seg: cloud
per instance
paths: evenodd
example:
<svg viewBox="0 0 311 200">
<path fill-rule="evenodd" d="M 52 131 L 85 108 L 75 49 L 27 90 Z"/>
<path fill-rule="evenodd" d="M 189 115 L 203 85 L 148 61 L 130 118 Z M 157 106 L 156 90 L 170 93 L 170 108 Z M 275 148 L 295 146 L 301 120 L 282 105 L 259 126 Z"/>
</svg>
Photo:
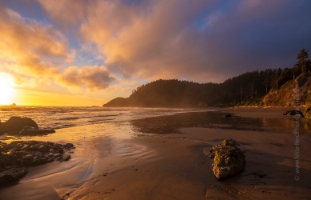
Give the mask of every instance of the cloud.
<svg viewBox="0 0 311 200">
<path fill-rule="evenodd" d="M 78 2 L 74 0 L 51 1 L 42 0 L 38 0 L 38 1 L 51 17 L 57 21 L 64 24 L 69 25 L 74 25 L 88 16 L 88 13 L 92 11 L 90 9 L 95 2 L 94 0 L 79 0 Z"/>
<path fill-rule="evenodd" d="M 82 68 L 74 67 L 76 66 L 72 66 L 68 68 L 67 68 L 60 77 L 60 81 L 65 85 L 67 86 L 80 87 L 84 85 L 87 88 L 91 90 L 98 90 L 106 88 L 110 85 L 108 84 L 112 82 L 115 80 L 108 72 L 105 67 L 93 66 L 86 66 Z"/>
<path fill-rule="evenodd" d="M 18 85 L 25 87 L 41 87 L 45 85 L 50 85 L 54 84 L 65 87 L 79 87 L 91 90 L 101 90 L 107 87 L 114 79 L 108 72 L 104 66 L 97 66 L 67 67 L 74 59 L 76 51 L 70 49 L 69 45 L 66 39 L 59 30 L 55 29 L 52 25 L 24 18 L 12 10 L 0 6 L 0 60 L 1 64 L 0 71 L 11 74 Z"/>
<path fill-rule="evenodd" d="M 68 46 L 65 39 L 61 34 L 61 33 L 49 26 L 41 26 L 41 24 L 29 22 L 23 18 L 17 13 L 11 10 L 1 7 L 0 24 L 0 52 L 1 50 L 0 59 L 5 62 L 16 63 L 19 67 L 14 71 L 19 71 L 23 73 L 36 75 L 45 74 L 55 74 L 57 70 L 54 68 L 55 64 L 59 61 L 68 59 Z"/>
<path fill-rule="evenodd" d="M 230 76 L 251 70 L 281 67 L 287 67 L 295 62 L 295 56 L 301 48 L 310 49 L 311 40 L 308 34 L 311 30 L 311 25 L 305 21 L 311 17 L 308 9 L 311 5 L 310 1 L 301 1 L 297 2 L 280 0 L 271 1 L 247 0 L 241 0 L 233 2 L 223 1 L 212 1 L 198 0 L 194 2 L 186 0 L 159 1 L 155 0 L 139 1 L 123 1 L 119 0 L 109 1 L 94 0 L 89 4 L 85 1 L 78 1 L 68 0 L 61 3 L 52 3 L 40 0 L 44 8 L 52 18 L 65 24 L 76 23 L 80 25 L 80 35 L 85 43 L 94 43 L 105 59 L 105 65 L 110 72 L 121 73 L 126 77 L 155 78 L 185 78 L 204 82 L 211 81 L 219 82 Z"/>
</svg>

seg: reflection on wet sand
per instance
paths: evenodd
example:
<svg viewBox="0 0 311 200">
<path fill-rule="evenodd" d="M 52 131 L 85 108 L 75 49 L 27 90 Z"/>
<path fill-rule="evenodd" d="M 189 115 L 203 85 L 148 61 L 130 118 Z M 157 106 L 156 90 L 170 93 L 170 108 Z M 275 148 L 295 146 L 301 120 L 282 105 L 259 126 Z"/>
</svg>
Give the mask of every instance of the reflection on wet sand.
<svg viewBox="0 0 311 200">
<path fill-rule="evenodd" d="M 55 162 L 36 167 L 31 167 L 27 176 L 21 180 L 19 184 L 9 187 L 0 189 L 0 193 L 1 199 L 59 199 L 73 197 L 75 192 L 81 189 L 86 182 L 96 176 L 101 175 L 104 167 L 112 171 L 118 167 L 118 163 L 125 158 L 134 160 L 148 156 L 150 153 L 146 154 L 146 148 L 141 145 L 126 144 L 122 141 L 132 138 L 134 135 L 131 125 L 127 122 L 116 122 L 114 123 L 109 123 L 72 127 L 59 130 L 54 134 L 44 136 L 28 137 L 19 138 L 22 140 L 52 141 L 61 143 L 71 142 L 75 144 L 76 148 L 73 152 L 72 159 L 67 162 Z M 36 187 L 36 190 L 31 189 Z M 19 191 L 18 193 L 13 191 Z"/>
<path fill-rule="evenodd" d="M 253 118 L 234 116 L 230 118 L 224 117 L 224 113 L 220 112 L 200 112 L 184 113 L 167 116 L 154 117 L 150 118 L 134 120 L 131 123 L 138 131 L 146 133 L 156 133 L 160 134 L 171 133 L 178 133 L 180 128 L 198 127 L 227 129 L 246 130 L 266 131 L 280 133 L 293 133 L 295 126 L 295 122 L 293 117 L 283 118 Z M 300 133 L 311 133 L 311 119 L 300 119 Z"/>
<path fill-rule="evenodd" d="M 292 136 L 295 126 L 294 118 L 241 117 L 234 115 L 230 118 L 223 117 L 224 113 L 216 112 L 196 112 L 157 117 L 128 121 L 111 122 L 60 129 L 54 134 L 41 137 L 21 138 L 21 140 L 28 140 L 49 141 L 61 143 L 72 142 L 76 147 L 70 161 L 61 163 L 55 162 L 30 169 L 30 173 L 18 184 L 10 187 L 0 189 L 1 199 L 46 199 L 103 199 L 109 196 L 110 199 L 127 199 L 131 197 L 135 199 L 145 199 L 151 196 L 161 199 L 169 195 L 173 198 L 184 197 L 180 199 L 201 199 L 205 196 L 211 196 L 211 190 L 218 198 L 223 194 L 224 188 L 237 193 L 233 195 L 226 193 L 230 197 L 241 197 L 241 191 L 248 191 L 251 186 L 273 191 L 278 196 L 280 192 L 269 186 L 263 185 L 252 177 L 253 170 L 265 170 L 268 179 L 264 183 L 276 185 L 277 190 L 283 186 L 280 182 L 285 175 L 289 183 L 285 186 L 295 190 L 293 183 L 288 180 L 293 177 L 288 169 L 292 168 L 293 152 L 293 141 Z M 208 148 L 220 141 L 229 137 L 237 139 L 246 149 L 248 162 L 244 178 L 231 180 L 226 184 L 215 182 L 213 174 L 208 170 L 211 165 L 201 149 Z M 310 139 L 310 121 L 301 118 L 300 122 L 301 144 L 302 149 L 301 158 L 301 171 L 309 175 L 310 166 L 308 158 L 303 152 L 309 152 L 307 144 Z M 278 166 L 282 171 L 274 170 L 271 175 L 269 166 Z M 297 190 L 302 191 L 300 195 L 305 196 L 305 188 L 299 186 Z M 257 195 L 262 195 L 262 191 L 253 189 Z M 276 163 L 276 153 L 279 158 Z M 305 186 L 305 181 L 299 183 Z M 233 186 L 240 189 L 234 190 Z"/>
</svg>

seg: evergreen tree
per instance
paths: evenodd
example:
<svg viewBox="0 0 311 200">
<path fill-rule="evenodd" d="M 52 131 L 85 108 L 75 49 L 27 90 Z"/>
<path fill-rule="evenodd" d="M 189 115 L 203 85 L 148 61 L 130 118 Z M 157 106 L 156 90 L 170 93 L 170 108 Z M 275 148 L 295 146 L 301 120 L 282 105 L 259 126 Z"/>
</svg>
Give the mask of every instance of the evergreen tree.
<svg viewBox="0 0 311 200">
<path fill-rule="evenodd" d="M 295 66 L 297 67 L 301 67 L 301 71 L 303 75 L 304 74 L 306 73 L 306 66 L 307 62 L 306 64 L 309 54 L 308 56 L 308 51 L 307 51 L 304 49 L 303 48 L 297 56 L 298 61 Z"/>
</svg>

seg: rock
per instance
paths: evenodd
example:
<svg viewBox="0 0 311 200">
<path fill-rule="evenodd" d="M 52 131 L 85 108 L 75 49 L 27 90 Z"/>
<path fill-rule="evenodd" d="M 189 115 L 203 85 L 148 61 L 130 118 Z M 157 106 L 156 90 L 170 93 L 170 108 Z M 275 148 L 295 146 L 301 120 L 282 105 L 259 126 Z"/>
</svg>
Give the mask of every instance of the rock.
<svg viewBox="0 0 311 200">
<path fill-rule="evenodd" d="M 38 135 L 42 135 L 50 133 L 55 133 L 55 130 L 53 129 L 41 129 L 34 127 L 25 126 L 19 133 L 19 135 L 28 136 Z"/>
<path fill-rule="evenodd" d="M 68 154 L 63 154 L 62 159 L 62 161 L 67 161 L 72 157 Z"/>
<path fill-rule="evenodd" d="M 29 118 L 15 117 L 11 117 L 8 121 L 1 123 L 0 121 L 0 134 L 7 133 L 17 134 L 18 133 L 25 127 L 27 126 L 29 127 L 33 127 L 38 128 L 38 125 L 33 120 Z"/>
<path fill-rule="evenodd" d="M 239 144 L 235 141 L 231 139 L 227 140 L 224 140 L 222 143 L 215 146 L 210 150 L 211 156 L 213 159 L 212 169 L 217 180 L 223 180 L 229 177 L 236 175 L 245 169 L 245 159 L 244 152 L 240 150 L 237 146 L 239 146 Z"/>
<path fill-rule="evenodd" d="M 7 182 L 1 182 L 1 180 L 10 181 L 7 183 L 12 183 L 17 182 L 20 178 L 24 176 L 27 171 L 23 167 L 34 166 L 52 162 L 55 160 L 60 161 L 68 161 L 71 157 L 69 151 L 74 148 L 74 145 L 70 143 L 64 145 L 50 142 L 26 141 L 14 141 L 9 144 L 4 143 L 0 142 L 0 174 L 2 174 L 0 177 L 0 186 Z M 22 168 L 23 168 L 25 172 L 23 172 Z"/>
<path fill-rule="evenodd" d="M 61 161 L 62 159 L 62 154 L 55 154 L 54 159 L 54 160 Z"/>
<path fill-rule="evenodd" d="M 0 186 L 13 184 L 16 183 L 27 174 L 27 170 L 24 168 L 15 168 L 11 169 L 4 171 L 0 173 Z"/>
<path fill-rule="evenodd" d="M 285 112 L 284 111 L 283 115 L 288 115 L 288 114 L 293 116 L 298 115 L 300 115 L 303 119 L 304 117 L 304 116 L 302 112 L 298 110 L 289 110 Z"/>
<path fill-rule="evenodd" d="M 257 172 L 253 172 L 254 177 L 264 178 L 266 175 L 264 172 L 260 171 L 255 171 Z"/>
<path fill-rule="evenodd" d="M 233 117 L 232 116 L 232 115 L 228 113 L 223 116 L 227 118 Z"/>
<path fill-rule="evenodd" d="M 73 144 L 71 143 L 66 143 L 64 146 L 64 148 L 69 149 L 74 149 L 75 148 Z"/>
</svg>

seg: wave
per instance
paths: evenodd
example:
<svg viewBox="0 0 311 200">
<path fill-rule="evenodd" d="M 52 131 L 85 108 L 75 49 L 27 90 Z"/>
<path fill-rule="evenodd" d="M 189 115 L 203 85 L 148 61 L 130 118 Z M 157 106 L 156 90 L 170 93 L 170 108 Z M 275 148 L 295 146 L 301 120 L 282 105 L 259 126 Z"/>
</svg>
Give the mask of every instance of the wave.
<svg viewBox="0 0 311 200">
<path fill-rule="evenodd" d="M 114 108 L 92 107 L 42 107 L 24 106 L 10 107 L 6 107 L 0 106 L 0 121 L 6 121 L 13 116 L 28 117 L 32 119 L 37 123 L 40 128 L 50 128 L 57 129 L 66 128 L 74 126 L 78 126 L 94 124 L 102 123 L 106 121 L 127 121 L 135 119 L 164 115 L 168 115 L 187 111 L 183 109 L 152 108 Z"/>
<path fill-rule="evenodd" d="M 65 118 L 61 118 L 58 120 L 76 120 L 81 118 L 79 117 L 69 117 Z"/>
</svg>

